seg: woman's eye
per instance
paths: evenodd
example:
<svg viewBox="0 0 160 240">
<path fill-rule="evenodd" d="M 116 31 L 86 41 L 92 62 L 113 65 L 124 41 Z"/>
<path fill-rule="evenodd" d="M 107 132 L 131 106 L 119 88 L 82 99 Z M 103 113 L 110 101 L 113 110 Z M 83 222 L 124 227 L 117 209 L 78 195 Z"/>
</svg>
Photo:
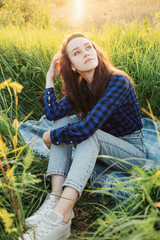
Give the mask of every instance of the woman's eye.
<svg viewBox="0 0 160 240">
<path fill-rule="evenodd" d="M 87 45 L 87 49 L 91 49 L 91 48 L 90 44 L 88 47 Z"/>
<path fill-rule="evenodd" d="M 81 52 L 78 51 L 77 50 L 74 54 L 75 57 L 77 55 Z"/>
</svg>

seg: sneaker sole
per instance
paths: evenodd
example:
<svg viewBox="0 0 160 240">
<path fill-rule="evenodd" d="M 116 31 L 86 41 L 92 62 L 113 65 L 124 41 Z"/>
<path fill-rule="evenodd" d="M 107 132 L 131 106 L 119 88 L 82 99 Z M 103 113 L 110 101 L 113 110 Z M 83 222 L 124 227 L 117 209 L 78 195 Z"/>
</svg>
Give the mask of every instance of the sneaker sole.
<svg viewBox="0 0 160 240">
<path fill-rule="evenodd" d="M 58 239 L 60 240 L 67 240 L 70 236 L 70 234 L 69 234 L 63 238 Z M 19 237 L 18 240 L 22 240 L 23 239 Z M 52 239 L 46 239 L 49 240 L 53 240 L 53 236 Z"/>
<path fill-rule="evenodd" d="M 58 240 L 67 240 L 70 236 L 70 232 L 68 235 L 63 238 L 59 238 Z M 47 238 L 46 240 L 53 240 L 53 235 L 51 238 Z"/>
<path fill-rule="evenodd" d="M 65 240 L 69 238 L 70 236 L 70 234 L 68 235 L 64 238 L 61 240 Z"/>
<path fill-rule="evenodd" d="M 31 227 L 36 226 L 38 221 L 36 220 L 34 220 L 30 222 L 26 220 L 25 222 L 25 226 L 28 228 L 33 228 Z M 72 212 L 71 219 L 75 218 L 75 215 L 73 210 Z"/>
</svg>

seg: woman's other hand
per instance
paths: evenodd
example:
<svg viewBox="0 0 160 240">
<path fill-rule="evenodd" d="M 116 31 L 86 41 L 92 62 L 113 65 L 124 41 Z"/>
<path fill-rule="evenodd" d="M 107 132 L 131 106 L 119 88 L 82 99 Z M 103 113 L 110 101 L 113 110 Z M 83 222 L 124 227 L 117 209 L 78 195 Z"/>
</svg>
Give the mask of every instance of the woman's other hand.
<svg viewBox="0 0 160 240">
<path fill-rule="evenodd" d="M 50 130 L 49 130 L 43 134 L 43 140 L 47 147 L 48 148 L 50 149 L 52 141 L 51 143 L 50 132 Z"/>
<path fill-rule="evenodd" d="M 60 68 L 59 63 L 60 59 L 60 55 L 56 55 L 54 56 L 49 69 L 47 73 L 46 80 L 46 88 L 54 87 L 53 83 L 53 79 L 54 79 L 60 75 Z"/>
</svg>

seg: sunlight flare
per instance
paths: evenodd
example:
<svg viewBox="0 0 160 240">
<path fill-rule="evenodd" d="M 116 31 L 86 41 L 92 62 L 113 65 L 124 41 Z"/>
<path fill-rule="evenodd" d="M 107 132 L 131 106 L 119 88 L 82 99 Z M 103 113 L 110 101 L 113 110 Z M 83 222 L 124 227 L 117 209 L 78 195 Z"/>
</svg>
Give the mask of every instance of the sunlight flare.
<svg viewBox="0 0 160 240">
<path fill-rule="evenodd" d="M 84 0 L 76 0 L 75 5 L 75 10 L 76 14 L 75 18 L 76 22 L 81 22 L 83 18 L 84 12 Z"/>
</svg>

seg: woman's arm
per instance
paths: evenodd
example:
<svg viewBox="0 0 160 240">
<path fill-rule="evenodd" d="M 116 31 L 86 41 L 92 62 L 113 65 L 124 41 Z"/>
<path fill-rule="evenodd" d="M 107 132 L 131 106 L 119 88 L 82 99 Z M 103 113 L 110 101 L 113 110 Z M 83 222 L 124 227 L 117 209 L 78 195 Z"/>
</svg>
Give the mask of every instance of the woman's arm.
<svg viewBox="0 0 160 240">
<path fill-rule="evenodd" d="M 66 97 L 65 97 L 59 102 L 57 101 L 54 88 L 53 80 L 60 75 L 59 60 L 59 55 L 56 55 L 54 56 L 49 69 L 47 73 L 46 80 L 46 87 L 44 97 L 44 104 L 43 109 L 45 113 L 48 120 L 56 120 L 61 118 L 70 113 L 73 109 L 74 108 L 74 104 Z M 48 131 L 43 134 L 43 140 L 48 148 L 50 149 L 51 144 L 50 131 L 49 129 Z"/>
<path fill-rule="evenodd" d="M 69 144 L 72 143 L 79 143 L 91 136 L 96 130 L 100 128 L 103 124 L 114 111 L 126 98 L 129 94 L 129 80 L 120 75 L 117 75 L 112 78 L 107 87 L 104 97 L 98 101 L 98 102 L 92 110 L 85 119 L 78 123 L 69 124 L 65 126 L 51 131 L 50 133 L 50 137 L 53 144 L 57 145 L 63 143 Z"/>
<path fill-rule="evenodd" d="M 46 80 L 46 87 L 44 97 L 44 105 L 43 109 L 46 115 L 47 119 L 52 120 L 56 120 L 61 118 L 68 114 L 73 110 L 74 106 L 74 105 L 71 100 L 66 97 L 65 97 L 59 102 L 57 101 L 55 93 L 53 80 L 60 75 L 59 60 L 59 55 L 55 55 L 53 58 L 52 62 L 49 69 L 47 73 Z"/>
<path fill-rule="evenodd" d="M 48 120 L 56 120 L 60 119 L 68 114 L 74 109 L 74 105 L 72 101 L 65 96 L 65 97 L 60 100 L 60 102 L 57 101 L 54 88 L 47 88 L 46 90 L 45 88 L 44 101 L 44 105 L 43 109 L 45 113 Z"/>
<path fill-rule="evenodd" d="M 46 88 L 54 88 L 53 80 L 60 75 L 60 71 L 59 62 L 60 56 L 58 55 L 56 55 L 54 56 L 49 69 L 47 73 L 46 80 Z"/>
</svg>

